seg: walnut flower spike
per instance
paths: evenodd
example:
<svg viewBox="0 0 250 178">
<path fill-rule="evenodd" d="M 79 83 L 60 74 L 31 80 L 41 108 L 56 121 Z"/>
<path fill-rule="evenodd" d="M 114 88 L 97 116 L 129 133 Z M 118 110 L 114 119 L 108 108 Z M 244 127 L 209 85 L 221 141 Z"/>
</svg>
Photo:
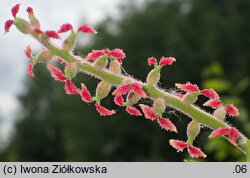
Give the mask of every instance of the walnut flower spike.
<svg viewBox="0 0 250 178">
<path fill-rule="evenodd" d="M 5 33 L 9 32 L 11 27 L 15 26 L 21 33 L 30 35 L 41 43 L 45 48 L 34 57 L 30 46 L 25 49 L 25 54 L 30 61 L 27 70 L 28 76 L 35 77 L 33 70 L 35 65 L 41 65 L 47 62 L 47 67 L 55 81 L 63 82 L 66 94 L 79 96 L 79 100 L 89 103 L 94 103 L 94 107 L 100 115 L 105 117 L 113 115 L 118 112 L 113 109 L 108 109 L 100 104 L 111 92 L 114 97 L 114 103 L 120 107 L 124 108 L 128 114 L 139 117 L 137 119 L 146 118 L 148 122 L 154 122 L 165 131 L 165 130 L 174 132 L 178 136 L 177 128 L 169 117 L 168 109 L 170 108 L 188 116 L 192 120 L 187 126 L 187 140 L 183 141 L 176 139 L 170 139 L 169 143 L 177 152 L 186 150 L 192 158 L 206 158 L 207 156 L 202 150 L 194 145 L 196 139 L 201 131 L 200 127 L 207 127 L 212 130 L 209 138 L 221 136 L 225 137 L 238 149 L 244 154 L 247 152 L 246 145 L 249 141 L 239 130 L 225 122 L 226 116 L 237 117 L 241 114 L 234 104 L 224 104 L 219 95 L 214 89 L 210 88 L 200 89 L 198 85 L 188 82 L 182 83 L 178 82 L 174 85 L 178 88 L 173 92 L 169 92 L 162 90 L 159 86 L 161 75 L 161 70 L 166 69 L 176 62 L 175 57 L 161 57 L 158 63 L 157 57 L 149 57 L 146 61 L 152 69 L 148 74 L 145 82 L 137 80 L 131 75 L 124 74 L 122 71 L 122 65 L 127 56 L 121 48 L 109 49 L 94 49 L 85 55 L 84 59 L 79 56 L 75 56 L 72 52 L 75 48 L 77 40 L 78 34 L 86 35 L 98 33 L 95 29 L 86 23 L 75 29 L 70 23 L 63 23 L 60 28 L 56 30 L 42 30 L 39 20 L 34 16 L 34 10 L 30 7 L 26 8 L 30 19 L 28 21 L 17 16 L 21 6 L 18 4 L 12 8 L 11 13 L 13 17 L 5 22 L 4 27 Z M 100 80 L 93 97 L 85 84 L 81 83 L 78 87 L 74 82 L 74 78 L 80 73 L 91 76 Z M 60 33 L 69 35 L 59 48 L 50 42 L 53 39 L 61 40 Z M 56 63 L 60 63 L 64 70 L 59 69 L 55 64 L 51 64 L 52 59 L 56 59 Z M 201 96 L 207 100 L 201 104 L 204 106 L 198 106 L 197 102 Z M 213 112 L 206 111 L 208 106 Z"/>
</svg>

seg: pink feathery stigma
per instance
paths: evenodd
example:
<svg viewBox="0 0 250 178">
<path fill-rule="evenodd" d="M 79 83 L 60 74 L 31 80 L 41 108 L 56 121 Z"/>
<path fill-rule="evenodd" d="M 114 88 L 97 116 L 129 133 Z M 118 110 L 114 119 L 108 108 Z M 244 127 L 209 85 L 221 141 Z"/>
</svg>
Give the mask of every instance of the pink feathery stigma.
<svg viewBox="0 0 250 178">
<path fill-rule="evenodd" d="M 66 92 L 66 94 L 73 95 L 80 93 L 79 92 L 77 88 L 74 84 L 74 83 L 69 80 L 66 80 L 64 88 Z"/>
<path fill-rule="evenodd" d="M 239 132 L 236 128 L 232 127 L 230 130 L 229 137 L 231 141 L 235 146 L 236 144 L 236 143 L 239 137 Z"/>
<path fill-rule="evenodd" d="M 89 91 L 85 85 L 85 84 L 82 83 L 81 86 L 80 97 L 81 95 L 82 100 L 88 103 L 93 102 L 91 95 Z"/>
<path fill-rule="evenodd" d="M 29 64 L 26 69 L 27 74 L 31 77 L 32 77 L 36 76 L 34 75 L 33 68 L 34 64 L 32 62 L 30 63 Z"/>
<path fill-rule="evenodd" d="M 158 117 L 158 123 L 162 129 L 168 130 L 178 133 L 178 132 L 175 125 L 167 118 Z"/>
<path fill-rule="evenodd" d="M 209 100 L 202 105 L 205 106 L 211 107 L 215 109 L 221 106 L 222 104 L 221 100 L 217 99 L 211 99 Z"/>
<path fill-rule="evenodd" d="M 88 25 L 88 24 L 84 24 L 78 28 L 78 32 L 90 33 L 97 34 L 97 31 L 93 28 Z"/>
<path fill-rule="evenodd" d="M 115 50 L 111 50 L 108 54 L 108 56 L 110 56 L 115 58 L 119 61 L 118 62 L 122 63 L 122 58 L 123 60 L 126 56 L 122 49 L 113 49 Z"/>
<path fill-rule="evenodd" d="M 137 82 L 133 83 L 131 85 L 131 90 L 138 94 L 143 98 L 146 98 L 147 96 L 147 95 L 142 88 L 141 84 L 140 84 Z"/>
<path fill-rule="evenodd" d="M 101 50 L 92 50 L 92 52 L 90 52 L 87 56 L 87 60 L 95 60 L 104 55 L 106 54 Z"/>
<path fill-rule="evenodd" d="M 25 52 L 24 50 L 26 57 L 27 55 L 27 58 L 31 59 L 31 54 L 32 52 L 31 47 L 32 46 L 28 45 L 25 50 Z"/>
<path fill-rule="evenodd" d="M 209 136 L 209 138 L 215 138 L 215 137 L 228 135 L 230 132 L 230 128 L 218 128 L 212 132 Z"/>
<path fill-rule="evenodd" d="M 5 31 L 5 33 L 9 32 L 10 27 L 13 25 L 14 21 L 12 20 L 7 20 L 5 23 L 4 27 Z"/>
<path fill-rule="evenodd" d="M 148 63 L 150 66 L 153 65 L 157 65 L 157 59 L 155 57 L 152 57 L 148 58 Z"/>
<path fill-rule="evenodd" d="M 211 89 L 205 89 L 201 90 L 201 92 L 202 94 L 210 99 L 219 99 L 219 96 L 215 90 Z"/>
<path fill-rule="evenodd" d="M 56 31 L 51 30 L 47 30 L 45 33 L 45 35 L 49 38 L 60 39 L 60 37 L 57 33 Z"/>
<path fill-rule="evenodd" d="M 189 153 L 191 157 L 195 158 L 202 157 L 206 158 L 208 156 L 206 154 L 201 151 L 201 149 L 191 145 L 189 145 L 187 146 L 188 152 Z"/>
<path fill-rule="evenodd" d="M 156 117 L 156 113 L 153 108 L 150 107 L 146 105 L 142 104 L 138 105 L 140 106 L 145 116 L 145 118 L 152 120 L 155 120 L 157 116 Z"/>
<path fill-rule="evenodd" d="M 186 142 L 178 140 L 170 139 L 172 140 L 169 140 L 170 145 L 174 148 L 177 149 L 177 152 L 182 151 L 184 150 L 182 149 L 185 149 L 188 145 Z"/>
<path fill-rule="evenodd" d="M 117 94 L 122 95 L 123 95 L 129 92 L 131 84 L 123 84 L 119 85 L 113 92 L 112 95 L 119 95 Z"/>
<path fill-rule="evenodd" d="M 16 14 L 17 14 L 19 10 L 20 4 L 17 4 L 13 7 L 12 7 L 11 11 L 14 18 L 16 18 Z"/>
<path fill-rule="evenodd" d="M 51 76 L 57 81 L 65 81 L 67 79 L 64 74 L 61 70 L 54 66 L 49 63 L 48 62 L 47 67 L 51 73 Z"/>
<path fill-rule="evenodd" d="M 116 96 L 115 94 L 114 100 L 115 104 L 117 104 L 119 106 L 123 106 L 124 105 L 123 101 L 124 103 L 123 96 L 121 94 L 117 94 Z"/>
<path fill-rule="evenodd" d="M 195 84 L 193 84 L 189 82 L 188 82 L 185 84 L 176 83 L 175 85 L 178 89 L 188 92 L 198 92 L 199 90 L 198 86 Z"/>
<path fill-rule="evenodd" d="M 225 105 L 225 109 L 228 114 L 232 116 L 239 116 L 240 115 L 238 109 L 232 104 L 227 104 L 229 105 Z"/>
<path fill-rule="evenodd" d="M 96 109 L 101 116 L 109 116 L 115 114 L 115 111 L 113 110 L 109 110 L 104 107 L 100 105 L 96 102 L 95 106 L 96 108 Z"/>
<path fill-rule="evenodd" d="M 28 7 L 26 10 L 28 14 L 33 14 L 34 12 L 32 7 Z"/>
<path fill-rule="evenodd" d="M 141 112 L 136 108 L 133 106 L 128 106 L 127 105 L 126 110 L 130 115 L 141 116 L 142 116 Z"/>
<path fill-rule="evenodd" d="M 57 33 L 63 33 L 67 32 L 71 30 L 73 30 L 73 26 L 71 24 L 67 23 L 66 23 L 62 25 L 61 26 Z"/>
<path fill-rule="evenodd" d="M 176 61 L 176 59 L 172 57 L 162 57 L 160 60 L 159 65 L 161 66 L 172 65 L 172 63 Z"/>
<path fill-rule="evenodd" d="M 33 30 L 35 31 L 34 32 L 39 35 L 40 34 L 43 32 L 39 29 L 37 28 Z"/>
</svg>

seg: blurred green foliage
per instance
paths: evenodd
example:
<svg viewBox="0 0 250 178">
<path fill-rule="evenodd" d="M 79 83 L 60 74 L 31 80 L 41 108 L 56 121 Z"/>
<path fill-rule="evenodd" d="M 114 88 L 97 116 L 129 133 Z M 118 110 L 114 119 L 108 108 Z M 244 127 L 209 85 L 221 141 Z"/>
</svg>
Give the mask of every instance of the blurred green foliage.
<svg viewBox="0 0 250 178">
<path fill-rule="evenodd" d="M 162 70 L 161 86 L 169 90 L 174 89 L 174 83 L 190 81 L 203 87 L 214 88 L 221 94 L 223 100 L 227 103 L 234 102 L 239 108 L 242 115 L 238 118 L 230 118 L 227 120 L 250 137 L 249 113 L 250 103 L 249 71 L 250 61 L 250 10 L 250 1 L 246 0 L 233 1 L 229 0 L 177 0 L 161 1 L 148 1 L 143 8 L 137 8 L 132 2 L 121 7 L 122 16 L 118 19 L 108 18 L 98 26 L 98 34 L 94 39 L 90 46 L 77 49 L 76 52 L 85 55 L 92 49 L 115 48 L 121 48 L 128 54 L 123 66 L 126 72 L 143 81 L 151 68 L 147 65 L 147 58 L 153 56 L 159 57 L 164 56 L 176 56 L 177 62 L 172 66 Z M 113 104 L 112 97 L 103 102 L 106 107 L 117 109 L 117 115 L 110 117 L 100 117 L 95 110 L 93 105 L 82 103 L 79 96 L 68 96 L 64 94 L 63 83 L 54 83 L 43 65 L 38 65 L 35 70 L 37 77 L 33 79 L 27 79 L 25 85 L 28 89 L 19 98 L 22 108 L 17 116 L 15 131 L 7 148 L 1 152 L 1 161 L 184 161 L 194 161 L 188 158 L 186 152 L 178 153 L 167 143 L 170 138 L 186 139 L 185 132 L 186 125 L 190 120 L 185 116 L 168 109 L 166 116 L 171 118 L 178 128 L 180 134 L 168 133 L 160 129 L 158 125 L 140 117 L 133 117 Z M 202 133 L 194 144 L 201 148 L 209 155 L 205 161 L 239 161 L 244 160 L 243 155 L 229 143 L 221 138 L 208 140 L 209 129 L 204 128 Z M 94 92 L 97 81 L 92 77 L 81 74 L 74 81 L 79 85 L 82 81 Z M 200 97 L 200 103 L 204 102 L 205 98 Z"/>
</svg>

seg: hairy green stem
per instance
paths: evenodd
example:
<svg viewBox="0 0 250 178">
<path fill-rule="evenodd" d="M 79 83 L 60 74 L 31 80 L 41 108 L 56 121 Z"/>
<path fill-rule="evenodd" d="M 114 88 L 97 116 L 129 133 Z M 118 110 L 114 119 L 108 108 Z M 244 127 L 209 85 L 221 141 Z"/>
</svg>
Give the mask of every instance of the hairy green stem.
<svg viewBox="0 0 250 178">
<path fill-rule="evenodd" d="M 159 97 L 163 98 L 168 106 L 175 109 L 202 124 L 214 130 L 220 127 L 231 127 L 228 124 L 218 119 L 212 115 L 204 111 L 198 107 L 194 105 L 190 105 L 186 104 L 181 100 L 173 95 L 155 86 L 149 85 L 133 79 L 130 80 L 136 81 L 142 84 L 144 90 L 148 96 L 155 99 Z M 83 72 L 111 83 L 117 85 L 121 84 L 124 80 L 128 78 L 127 76 L 114 74 L 105 69 L 100 69 L 102 70 L 96 68 L 91 64 L 87 62 L 82 62 L 77 60 L 75 56 L 58 48 L 49 42 L 45 47 L 50 50 L 54 54 L 62 58 L 68 62 L 77 62 L 79 68 Z M 246 145 L 247 139 L 241 132 L 239 140 L 238 145 L 234 145 L 244 154 L 246 154 Z M 32 35 L 34 37 L 42 43 L 36 36 Z"/>
</svg>

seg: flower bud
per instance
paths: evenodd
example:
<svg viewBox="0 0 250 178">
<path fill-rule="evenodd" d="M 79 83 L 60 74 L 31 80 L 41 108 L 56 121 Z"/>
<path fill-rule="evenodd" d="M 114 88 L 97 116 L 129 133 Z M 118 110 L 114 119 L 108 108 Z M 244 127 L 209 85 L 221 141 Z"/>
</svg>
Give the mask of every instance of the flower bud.
<svg viewBox="0 0 250 178">
<path fill-rule="evenodd" d="M 197 136 L 200 132 L 200 123 L 198 123 L 198 122 L 194 120 L 192 121 L 188 124 L 187 133 L 188 139 L 187 143 L 191 145 L 193 144 L 193 142 Z"/>
<path fill-rule="evenodd" d="M 112 73 L 120 75 L 121 73 L 121 64 L 116 60 L 111 60 L 110 64 L 109 65 L 109 71 L 113 72 Z"/>
<path fill-rule="evenodd" d="M 48 62 L 53 56 L 53 54 L 48 50 L 46 49 L 42 51 L 37 55 L 38 60 L 42 62 Z"/>
<path fill-rule="evenodd" d="M 166 105 L 165 101 L 161 98 L 158 98 L 154 100 L 153 107 L 156 112 L 157 116 L 163 116 L 161 115 L 165 112 L 166 106 Z"/>
<path fill-rule="evenodd" d="M 68 38 L 63 42 L 63 50 L 69 51 L 73 50 L 76 44 L 76 40 L 77 34 L 76 32 L 72 31 Z"/>
<path fill-rule="evenodd" d="M 127 106 L 131 106 L 135 104 L 140 100 L 141 96 L 138 94 L 132 91 L 130 91 L 127 96 L 127 97 L 125 105 Z"/>
<path fill-rule="evenodd" d="M 110 83 L 105 81 L 101 81 L 97 86 L 95 100 L 98 101 L 99 101 L 107 96 L 111 89 L 111 85 Z"/>
<path fill-rule="evenodd" d="M 98 70 L 102 69 L 106 67 L 108 63 L 107 56 L 105 55 L 103 56 L 102 56 L 95 60 L 97 61 L 94 62 L 94 66 L 98 69 L 100 69 Z"/>
<path fill-rule="evenodd" d="M 222 106 L 220 107 L 214 111 L 213 115 L 217 118 L 223 121 L 225 119 L 226 115 L 226 111 L 224 106 Z"/>
<path fill-rule="evenodd" d="M 78 71 L 77 64 L 75 63 L 68 63 L 65 67 L 65 75 L 69 80 L 73 79 L 76 75 Z"/>
<path fill-rule="evenodd" d="M 200 93 L 198 92 L 191 92 L 193 93 L 189 93 L 185 94 L 182 100 L 183 100 L 183 102 L 189 105 L 195 103 L 197 100 Z"/>
<path fill-rule="evenodd" d="M 26 21 L 25 20 L 20 18 L 16 18 L 14 22 L 14 23 L 19 31 L 25 34 L 30 34 L 32 30 L 30 24 Z"/>
<path fill-rule="evenodd" d="M 150 85 L 155 85 L 159 82 L 160 78 L 160 71 L 161 67 L 157 67 L 159 66 L 156 67 L 152 70 L 151 71 L 148 75 L 147 78 L 147 84 Z"/>
</svg>

